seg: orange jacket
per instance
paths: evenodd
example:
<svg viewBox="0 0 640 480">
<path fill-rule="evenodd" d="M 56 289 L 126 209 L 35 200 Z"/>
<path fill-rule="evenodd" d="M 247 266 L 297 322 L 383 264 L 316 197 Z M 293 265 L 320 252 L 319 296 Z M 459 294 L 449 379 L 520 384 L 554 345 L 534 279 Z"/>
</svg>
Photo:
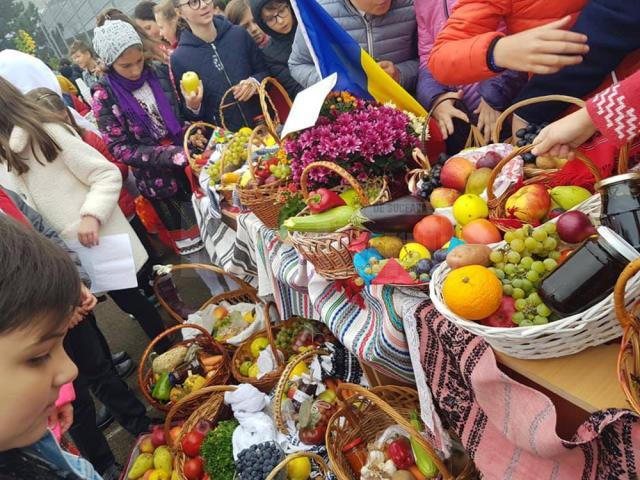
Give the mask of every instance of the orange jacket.
<svg viewBox="0 0 640 480">
<path fill-rule="evenodd" d="M 487 65 L 487 51 L 493 40 L 506 34 L 498 32 L 499 23 L 504 20 L 507 35 L 516 33 L 552 22 L 570 14 L 575 19 L 588 0 L 558 0 L 554 1 L 536 0 L 459 0 L 452 12 L 447 23 L 437 38 L 429 59 L 429 68 L 436 80 L 444 84 L 464 84 L 481 81 L 496 75 Z"/>
</svg>

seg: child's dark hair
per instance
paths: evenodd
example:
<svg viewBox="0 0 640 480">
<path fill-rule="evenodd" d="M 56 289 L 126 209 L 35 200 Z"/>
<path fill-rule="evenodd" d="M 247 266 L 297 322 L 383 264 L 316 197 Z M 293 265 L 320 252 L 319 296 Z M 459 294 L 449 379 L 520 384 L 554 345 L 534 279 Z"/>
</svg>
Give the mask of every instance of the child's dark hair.
<svg viewBox="0 0 640 480">
<path fill-rule="evenodd" d="M 82 53 L 89 52 L 93 58 L 95 56 L 94 55 L 92 51 L 87 44 L 80 40 L 74 40 L 72 44 L 70 45 L 69 50 L 69 56 L 73 56 L 74 54 L 79 52 Z"/>
<path fill-rule="evenodd" d="M 245 13 L 250 7 L 246 0 L 231 0 L 226 6 L 225 11 L 225 15 L 230 22 L 235 25 L 239 25 L 241 20 Z"/>
<path fill-rule="evenodd" d="M 31 228 L 6 215 L 0 215 L 0 263 L 2 270 L 0 277 L 0 335 L 24 328 L 35 327 L 42 327 L 48 330 L 57 330 L 66 324 L 72 311 L 80 302 L 80 278 L 76 267 L 67 253 Z"/>
<path fill-rule="evenodd" d="M 155 22 L 154 8 L 156 7 L 156 3 L 152 1 L 144 0 L 137 4 L 134 10 L 133 17 L 135 20 L 151 21 Z"/>
</svg>

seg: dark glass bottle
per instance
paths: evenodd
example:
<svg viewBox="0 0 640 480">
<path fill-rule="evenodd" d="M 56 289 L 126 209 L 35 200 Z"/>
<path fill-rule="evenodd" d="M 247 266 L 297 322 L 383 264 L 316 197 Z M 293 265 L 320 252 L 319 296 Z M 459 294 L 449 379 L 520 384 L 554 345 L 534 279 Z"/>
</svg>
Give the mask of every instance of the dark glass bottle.
<svg viewBox="0 0 640 480">
<path fill-rule="evenodd" d="M 600 194 L 602 203 L 600 221 L 602 225 L 608 227 L 622 237 L 636 249 L 640 251 L 640 173 L 627 173 L 602 180 L 595 185 Z"/>
</svg>

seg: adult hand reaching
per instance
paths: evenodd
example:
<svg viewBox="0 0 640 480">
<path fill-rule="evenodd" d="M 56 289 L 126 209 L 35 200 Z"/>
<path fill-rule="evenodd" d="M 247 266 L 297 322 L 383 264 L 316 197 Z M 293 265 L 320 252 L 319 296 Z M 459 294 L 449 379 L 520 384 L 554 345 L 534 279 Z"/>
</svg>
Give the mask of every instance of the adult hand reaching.
<svg viewBox="0 0 640 480">
<path fill-rule="evenodd" d="M 501 68 L 537 74 L 549 74 L 554 73 L 566 66 L 582 63 L 583 56 L 590 50 L 587 44 L 588 37 L 583 34 L 569 31 L 562 29 L 570 24 L 571 17 L 569 16 L 545 25 L 501 38 L 494 44 L 493 57 L 495 65 Z"/>
<path fill-rule="evenodd" d="M 437 121 L 442 133 L 443 139 L 447 139 L 449 135 L 453 134 L 454 128 L 453 119 L 456 118 L 460 119 L 468 123 L 469 119 L 466 113 L 455 107 L 454 102 L 462 98 L 463 94 L 462 89 L 461 91 L 444 93 L 437 97 L 433 103 L 436 107 L 431 113 L 432 117 Z"/>
<path fill-rule="evenodd" d="M 232 92 L 236 100 L 244 102 L 248 100 L 257 93 L 258 89 L 258 85 L 256 81 L 252 79 L 245 79 L 240 82 L 232 88 Z"/>
<path fill-rule="evenodd" d="M 553 156 L 572 159 L 574 156 L 573 150 L 578 147 L 588 140 L 596 132 L 596 128 L 588 113 L 587 108 L 583 108 L 553 123 L 546 127 L 541 131 L 533 142 L 535 146 L 532 152 L 534 155 Z"/>
<path fill-rule="evenodd" d="M 385 60 L 378 62 L 378 65 L 390 76 L 397 82 L 401 81 L 400 80 L 400 72 L 393 62 Z"/>
</svg>

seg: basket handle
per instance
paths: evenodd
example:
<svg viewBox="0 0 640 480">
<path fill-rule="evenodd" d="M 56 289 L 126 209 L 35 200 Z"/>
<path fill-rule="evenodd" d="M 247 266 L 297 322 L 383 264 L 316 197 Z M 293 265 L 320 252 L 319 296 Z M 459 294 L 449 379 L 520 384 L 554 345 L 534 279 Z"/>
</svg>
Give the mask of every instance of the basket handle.
<svg viewBox="0 0 640 480">
<path fill-rule="evenodd" d="M 341 393 L 347 390 L 356 394 L 344 401 L 348 403 L 352 404 L 358 396 L 365 398 L 382 410 L 386 414 L 392 418 L 396 423 L 405 429 L 405 431 L 425 449 L 436 465 L 444 480 L 453 480 L 453 477 L 444 463 L 426 439 L 418 432 L 413 427 L 409 422 L 399 414 L 387 403 L 381 399 L 374 393 L 358 385 L 345 383 L 340 385 L 338 389 L 338 396 L 342 397 Z"/>
<path fill-rule="evenodd" d="M 240 290 L 245 290 L 255 292 L 254 288 L 236 276 L 227 272 L 220 268 L 213 265 L 194 263 L 192 264 L 186 264 L 170 265 L 171 272 L 183 270 L 197 270 L 201 269 L 211 271 L 215 273 L 229 278 L 238 284 Z M 164 299 L 160 293 L 158 286 L 161 276 L 157 276 L 153 286 L 156 297 L 162 306 L 177 323 L 184 323 L 183 319 Z M 199 310 L 207 306 L 210 300 L 208 300 L 197 310 Z"/>
<path fill-rule="evenodd" d="M 292 102 L 287 92 L 278 80 L 272 77 L 266 77 L 261 82 L 258 93 L 261 107 L 265 122 L 266 127 L 269 132 L 278 143 L 282 142 L 276 131 L 277 127 L 281 122 L 276 108 L 273 101 L 268 93 L 267 89 L 270 84 L 276 88 L 285 100 L 289 107 L 291 107 Z M 269 106 L 274 113 L 273 117 L 271 116 Z"/>
<path fill-rule="evenodd" d="M 343 180 L 347 181 L 357 194 L 363 207 L 369 205 L 369 201 L 367 196 L 362 188 L 355 178 L 348 172 L 345 169 L 334 163 L 325 161 L 315 161 L 306 166 L 301 175 L 300 184 L 302 194 L 305 201 L 309 199 L 308 178 L 310 171 L 316 168 L 325 168 L 339 175 Z"/>
<path fill-rule="evenodd" d="M 495 202 L 496 198 L 493 188 L 495 180 L 502 169 L 507 163 L 518 156 L 531 151 L 536 145 L 528 145 L 523 147 L 516 147 L 499 162 L 492 171 L 487 184 L 487 195 L 489 204 Z M 576 150 L 575 153 L 576 158 L 580 160 L 589 170 L 594 177 L 596 182 L 601 180 L 601 175 L 599 170 L 588 157 L 580 151 Z"/>
<path fill-rule="evenodd" d="M 167 329 L 151 341 L 144 351 L 138 366 L 137 377 L 139 388 L 143 395 L 150 404 L 154 404 L 156 401 L 148 391 L 144 383 L 144 376 L 143 372 L 148 358 L 156 345 L 163 339 L 183 329 L 194 329 L 199 331 L 201 335 L 205 336 L 211 343 L 217 347 L 221 354 L 225 357 L 223 361 L 228 362 L 227 354 L 225 350 L 211 335 L 207 330 L 199 325 L 186 323 L 182 323 Z"/>
<path fill-rule="evenodd" d="M 623 174 L 629 171 L 629 160 L 631 145 L 631 140 L 620 148 L 618 157 L 618 161 L 617 174 Z"/>
<path fill-rule="evenodd" d="M 308 451 L 302 451 L 289 455 L 272 470 L 265 480 L 275 480 L 278 473 L 282 470 L 292 461 L 299 458 L 308 458 L 314 461 L 320 468 L 322 472 L 324 478 L 327 479 L 330 472 L 329 468 L 322 457 L 315 453 Z"/>
<path fill-rule="evenodd" d="M 544 96 L 534 97 L 523 100 L 512 105 L 502 112 L 497 119 L 493 130 L 492 141 L 495 143 L 499 143 L 500 134 L 504 123 L 509 116 L 517 110 L 522 107 L 535 104 L 553 101 L 563 102 L 571 104 L 581 108 L 585 106 L 585 102 L 579 98 L 563 95 L 548 95 Z"/>
<path fill-rule="evenodd" d="M 320 356 L 329 354 L 328 351 L 321 349 L 314 349 L 299 354 L 291 358 L 287 364 L 280 377 L 276 386 L 274 396 L 275 401 L 274 406 L 274 416 L 276 416 L 276 423 L 279 430 L 285 435 L 289 433 L 289 431 L 286 425 L 281 418 L 281 411 L 282 397 L 290 376 L 296 365 L 316 355 Z"/>
<path fill-rule="evenodd" d="M 228 386 L 224 385 L 222 386 L 211 386 L 202 388 L 182 398 L 174 404 L 167 414 L 164 424 L 164 433 L 165 441 L 170 447 L 174 448 L 170 443 L 170 431 L 172 427 L 173 419 L 180 410 L 183 405 L 201 397 L 210 395 L 210 394 L 230 392 L 234 391 L 238 388 L 235 386 Z"/>
<path fill-rule="evenodd" d="M 617 280 L 614 290 L 614 304 L 616 315 L 623 329 L 631 327 L 640 332 L 640 323 L 636 317 L 626 309 L 625 294 L 625 289 L 626 285 L 640 270 L 640 259 L 636 259 L 627 265 Z"/>
<path fill-rule="evenodd" d="M 225 130 L 230 131 L 226 124 L 224 115 L 224 111 L 233 106 L 238 104 L 238 101 L 235 100 L 229 103 L 225 103 L 225 101 L 229 95 L 232 91 L 234 87 L 230 87 L 228 90 L 227 89 L 221 98 L 219 109 L 219 118 L 222 126 Z"/>
<path fill-rule="evenodd" d="M 465 144 L 465 148 L 471 148 L 482 147 L 487 145 L 483 135 L 477 126 L 478 125 L 470 124 L 470 129 L 469 134 L 467 140 Z"/>
<path fill-rule="evenodd" d="M 271 325 L 270 313 L 270 309 L 271 305 L 276 306 L 274 302 L 263 303 L 264 315 L 265 329 L 269 343 L 271 347 L 277 366 L 280 368 L 284 366 L 284 362 L 278 354 L 278 350 L 275 341 Z"/>
</svg>

